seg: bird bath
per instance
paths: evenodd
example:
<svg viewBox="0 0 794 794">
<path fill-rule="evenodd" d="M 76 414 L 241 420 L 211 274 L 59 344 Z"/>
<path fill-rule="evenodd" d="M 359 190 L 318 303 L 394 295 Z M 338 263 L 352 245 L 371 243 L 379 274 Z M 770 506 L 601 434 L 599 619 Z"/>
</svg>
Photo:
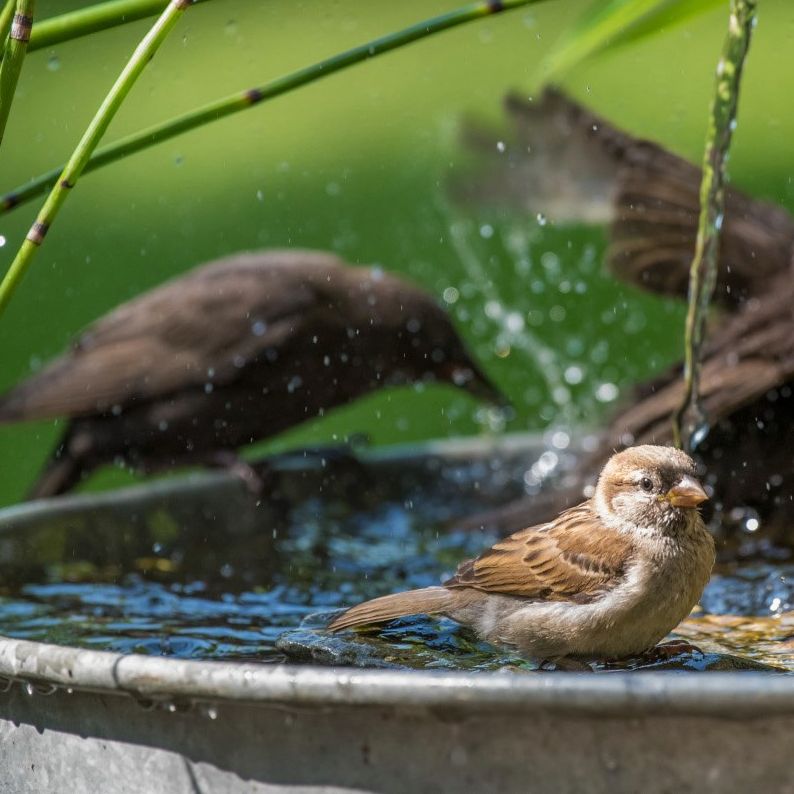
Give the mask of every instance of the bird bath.
<svg viewBox="0 0 794 794">
<path fill-rule="evenodd" d="M 563 470 L 575 461 L 576 448 L 551 450 L 537 435 L 438 443 L 363 453 L 359 465 L 332 455 L 287 456 L 272 463 L 269 498 L 258 503 L 231 475 L 205 472 L 99 495 L 91 493 L 0 510 L 0 558 L 4 581 L 0 606 L 0 733 L 5 740 L 0 769 L 15 791 L 83 791 L 393 791 L 526 790 L 530 778 L 537 791 L 709 789 L 741 791 L 752 785 L 779 790 L 788 780 L 787 750 L 794 728 L 794 678 L 769 672 L 794 670 L 794 652 L 786 644 L 793 625 L 785 562 L 722 566 L 704 595 L 702 606 L 674 635 L 698 645 L 702 654 L 669 644 L 663 653 L 617 665 L 594 664 L 597 674 L 538 671 L 531 664 L 479 642 L 450 622 L 415 618 L 368 632 L 330 637 L 321 629 L 328 613 L 363 598 L 435 581 L 494 539 L 485 533 L 448 531 L 455 521 L 523 493 L 523 473 L 545 453 L 544 466 Z"/>
</svg>

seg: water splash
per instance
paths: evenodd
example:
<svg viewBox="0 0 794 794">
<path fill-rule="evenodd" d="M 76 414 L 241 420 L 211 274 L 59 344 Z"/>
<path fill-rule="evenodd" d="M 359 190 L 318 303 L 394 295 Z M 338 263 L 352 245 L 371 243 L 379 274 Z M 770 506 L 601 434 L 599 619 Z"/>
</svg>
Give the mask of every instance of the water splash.
<svg viewBox="0 0 794 794">
<path fill-rule="evenodd" d="M 521 312 L 511 306 L 506 306 L 470 240 L 472 223 L 458 220 L 450 222 L 450 237 L 458 257 L 472 282 L 478 285 L 484 299 L 485 315 L 500 326 L 496 342 L 497 354 L 504 358 L 514 348 L 520 349 L 534 361 L 549 393 L 558 396 L 560 403 L 567 404 L 563 397 L 567 392 L 563 375 L 555 351 L 541 340 L 524 322 L 518 323 L 516 317 L 523 319 Z M 529 244 L 527 236 L 522 236 L 520 241 L 515 234 L 509 234 L 505 241 L 505 245 L 516 260 L 527 257 Z"/>
</svg>

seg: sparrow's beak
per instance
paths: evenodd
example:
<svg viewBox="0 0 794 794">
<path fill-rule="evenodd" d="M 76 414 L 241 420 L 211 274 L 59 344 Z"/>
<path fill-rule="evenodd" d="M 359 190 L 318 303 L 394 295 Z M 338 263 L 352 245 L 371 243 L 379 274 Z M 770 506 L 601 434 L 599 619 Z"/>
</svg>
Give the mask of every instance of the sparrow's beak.
<svg viewBox="0 0 794 794">
<path fill-rule="evenodd" d="M 679 507 L 692 508 L 697 506 L 708 499 L 708 497 L 701 485 L 696 479 L 685 474 L 681 479 L 667 494 L 667 498 L 674 507 Z"/>
<path fill-rule="evenodd" d="M 511 407 L 511 402 L 487 377 L 472 360 L 464 364 L 452 364 L 444 374 L 448 380 L 478 398 L 499 407 L 506 408 Z"/>
</svg>

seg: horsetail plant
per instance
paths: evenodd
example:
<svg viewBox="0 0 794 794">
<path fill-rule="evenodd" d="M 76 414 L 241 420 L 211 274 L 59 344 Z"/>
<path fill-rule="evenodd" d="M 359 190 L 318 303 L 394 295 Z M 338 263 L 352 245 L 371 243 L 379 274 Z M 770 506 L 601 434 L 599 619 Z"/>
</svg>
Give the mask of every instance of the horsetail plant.
<svg viewBox="0 0 794 794">
<path fill-rule="evenodd" d="M 684 391 L 681 403 L 673 418 L 673 429 L 676 445 L 690 451 L 700 443 L 708 432 L 708 423 L 699 400 L 700 355 L 704 339 L 705 320 L 716 283 L 720 239 L 725 207 L 726 163 L 735 124 L 743 65 L 750 45 L 751 32 L 754 26 L 755 0 L 731 0 L 728 31 L 717 68 L 716 83 L 711 107 L 703 160 L 700 194 L 700 210 L 695 252 L 690 268 L 688 306 L 685 328 Z"/>
<path fill-rule="evenodd" d="M 34 8 L 34 0 L 17 0 L 7 40 L 4 46 L 2 64 L 0 64 L 0 144 L 2 143 L 5 129 L 21 71 L 32 29 Z M 11 4 L 7 2 L 4 12 L 4 16 L 8 16 L 7 11 Z M 7 25 L 6 20 L 2 22 Z"/>
<path fill-rule="evenodd" d="M 108 0 L 108 1 L 61 14 L 38 22 L 31 36 L 28 51 L 32 52 L 39 49 L 55 46 L 60 43 L 159 14 L 168 6 L 168 0 Z M 193 0 L 193 5 L 206 0 Z"/>
<path fill-rule="evenodd" d="M 16 6 L 16 0 L 7 0 L 0 9 L 0 60 L 3 56 L 3 51 L 10 29 Z"/>
<path fill-rule="evenodd" d="M 540 2 L 542 0 L 505 0 L 501 2 L 477 2 L 410 26 L 402 30 L 367 42 L 259 86 L 240 91 L 207 104 L 194 110 L 132 134 L 97 150 L 85 166 L 86 173 L 199 127 L 226 117 L 287 93 L 352 66 L 432 35 L 487 16 Z M 42 194 L 55 183 L 64 166 L 59 166 L 0 196 L 0 215 Z"/>
<path fill-rule="evenodd" d="M 11 296 L 26 272 L 37 250 L 42 243 L 70 190 L 74 187 L 102 136 L 135 82 L 183 13 L 191 4 L 191 0 L 171 0 L 165 9 L 135 50 L 93 118 L 42 207 L 13 261 L 0 286 L 0 314 L 4 311 Z"/>
</svg>

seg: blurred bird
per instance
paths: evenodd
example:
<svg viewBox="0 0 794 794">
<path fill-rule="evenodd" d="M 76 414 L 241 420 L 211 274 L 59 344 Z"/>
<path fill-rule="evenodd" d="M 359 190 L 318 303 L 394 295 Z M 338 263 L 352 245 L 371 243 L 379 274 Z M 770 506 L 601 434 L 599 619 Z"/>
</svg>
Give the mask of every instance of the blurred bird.
<svg viewBox="0 0 794 794">
<path fill-rule="evenodd" d="M 348 609 L 328 625 L 331 631 L 385 621 L 416 613 L 442 614 L 473 628 L 484 640 L 513 647 L 526 656 L 543 659 L 571 656 L 619 658 L 650 649 L 688 615 L 701 596 L 714 563 L 714 544 L 696 507 L 708 498 L 695 476 L 695 462 L 684 453 L 671 447 L 637 446 L 613 455 L 602 471 L 593 498 L 566 511 L 547 524 L 526 528 L 496 544 L 479 557 L 461 564 L 454 576 L 440 586 L 384 596 Z"/>
<path fill-rule="evenodd" d="M 460 199 L 505 204 L 531 213 L 542 212 L 557 223 L 576 222 L 608 223 L 607 265 L 616 276 L 653 292 L 685 298 L 697 232 L 701 170 L 654 143 L 632 137 L 554 89 L 534 103 L 509 95 L 504 103 L 513 127 L 513 135 L 494 134 L 469 126 L 466 137 L 486 156 L 481 173 L 452 187 Z M 756 513 L 763 523 L 789 532 L 794 519 L 794 446 L 790 441 L 794 418 L 794 218 L 783 209 L 727 188 L 715 301 L 722 311 L 714 318 L 704 351 L 700 390 L 709 425 L 705 439 L 697 446 L 696 455 L 709 472 L 714 495 L 710 504 L 724 524 Z M 468 526 L 488 525 L 507 532 L 532 521 L 542 521 L 580 500 L 593 483 L 591 474 L 617 449 L 638 443 L 671 443 L 671 415 L 682 399 L 681 365 L 636 388 L 613 417 L 596 453 L 583 459 L 563 488 L 516 502 L 490 514 L 472 517 Z"/>
<path fill-rule="evenodd" d="M 489 131 L 470 122 L 464 129 L 464 138 L 482 157 L 479 171 L 455 182 L 450 188 L 457 199 L 489 206 L 506 206 L 527 212 L 533 218 L 539 213 L 558 225 L 569 223 L 608 224 L 607 266 L 619 278 L 656 293 L 686 297 L 699 216 L 700 169 L 657 144 L 626 133 L 555 89 L 548 89 L 538 101 L 525 100 L 512 93 L 503 102 L 513 132 Z M 770 278 L 791 270 L 794 241 L 794 218 L 781 207 L 751 197 L 727 186 L 725 215 L 721 233 L 720 266 L 714 300 L 733 309 L 746 299 L 767 292 Z"/>
<path fill-rule="evenodd" d="M 67 429 L 30 495 L 34 498 L 67 492 L 98 466 L 119 459 L 136 470 L 151 472 L 181 465 L 229 465 L 246 474 L 235 453 L 239 447 L 276 434 L 374 390 L 391 385 L 433 380 L 453 384 L 482 399 L 504 404 L 504 398 L 477 366 L 447 315 L 426 292 L 376 268 L 353 268 L 329 253 L 288 250 L 241 254 L 211 262 L 116 308 L 84 331 L 70 351 L 0 397 L 0 423 L 68 417 Z"/>
</svg>

